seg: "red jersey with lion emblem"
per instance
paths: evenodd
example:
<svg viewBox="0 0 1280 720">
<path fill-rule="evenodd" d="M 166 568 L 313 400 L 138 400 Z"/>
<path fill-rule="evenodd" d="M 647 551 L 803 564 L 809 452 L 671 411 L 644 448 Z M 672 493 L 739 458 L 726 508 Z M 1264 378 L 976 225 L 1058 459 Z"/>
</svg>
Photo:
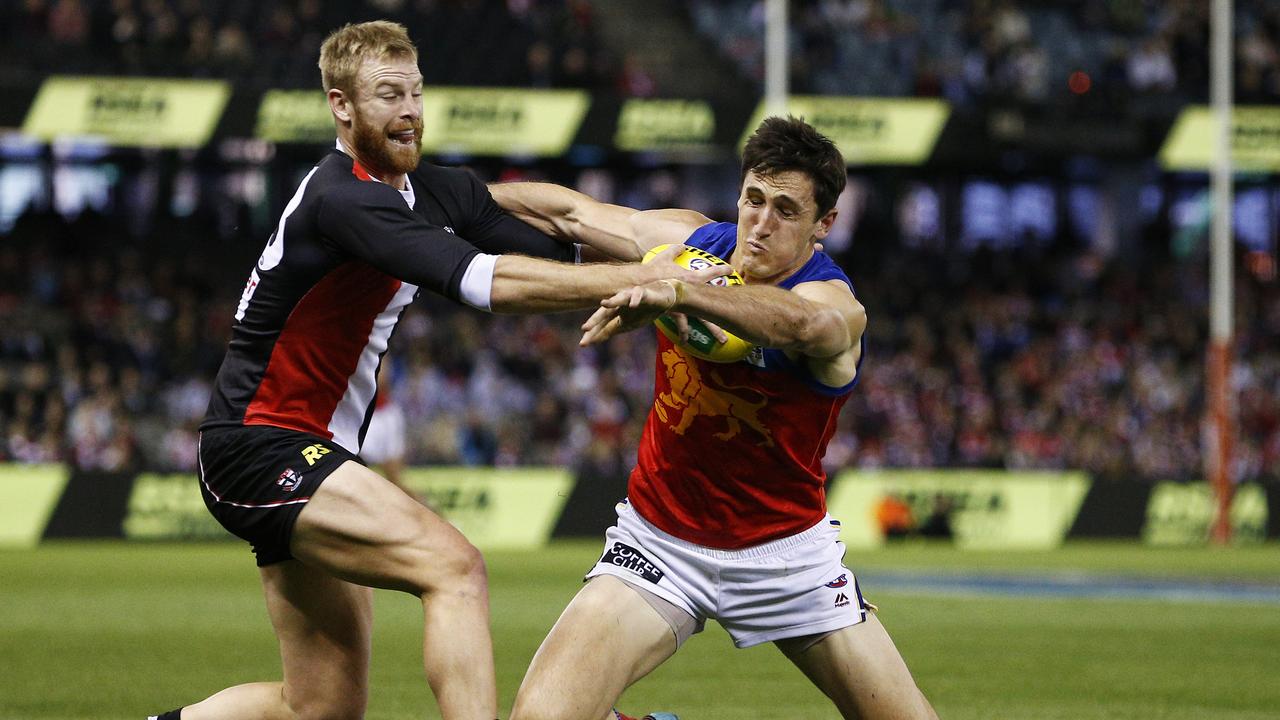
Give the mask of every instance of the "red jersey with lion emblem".
<svg viewBox="0 0 1280 720">
<path fill-rule="evenodd" d="M 838 389 L 821 384 L 802 361 L 793 361 L 779 350 L 756 348 L 746 359 L 733 363 L 714 363 L 689 356 L 659 332 L 654 400 L 639 448 L 637 465 L 630 477 L 628 497 L 637 512 L 647 521 L 670 535 L 707 547 L 736 550 L 801 532 L 822 520 L 826 513 L 823 456 L 836 427 L 838 415 L 856 381 Z M 736 242 L 736 225 L 716 222 L 698 229 L 684 242 L 728 259 Z M 824 253 L 815 253 L 812 259 L 778 286 L 788 289 L 799 283 L 837 279 L 849 284 L 846 274 Z"/>
</svg>

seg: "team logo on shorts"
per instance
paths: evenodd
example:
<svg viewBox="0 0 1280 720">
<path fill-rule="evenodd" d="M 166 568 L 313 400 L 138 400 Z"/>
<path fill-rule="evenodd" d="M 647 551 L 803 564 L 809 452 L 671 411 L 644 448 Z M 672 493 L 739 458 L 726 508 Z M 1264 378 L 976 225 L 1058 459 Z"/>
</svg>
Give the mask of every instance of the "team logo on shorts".
<svg viewBox="0 0 1280 720">
<path fill-rule="evenodd" d="M 848 582 L 846 574 L 841 574 L 839 577 L 832 581 L 825 584 L 826 587 L 833 588 L 840 588 L 846 586 Z"/>
<path fill-rule="evenodd" d="M 290 468 L 283 471 L 276 481 L 279 486 L 287 492 L 291 492 L 297 489 L 302 480 L 302 475 Z"/>
<path fill-rule="evenodd" d="M 665 573 L 636 549 L 624 543 L 615 541 L 613 545 L 602 558 L 601 562 L 614 565 L 630 571 L 650 582 L 656 584 L 662 579 Z"/>
</svg>

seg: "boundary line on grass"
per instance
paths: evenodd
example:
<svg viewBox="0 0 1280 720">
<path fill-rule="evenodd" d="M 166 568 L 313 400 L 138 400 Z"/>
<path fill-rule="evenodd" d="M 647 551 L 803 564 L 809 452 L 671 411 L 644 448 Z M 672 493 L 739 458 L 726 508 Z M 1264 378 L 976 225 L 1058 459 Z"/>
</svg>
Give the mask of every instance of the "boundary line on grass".
<svg viewBox="0 0 1280 720">
<path fill-rule="evenodd" d="M 864 588 L 877 592 L 1018 597 L 1046 597 L 1126 600 L 1156 600 L 1179 602 L 1280 604 L 1280 585 L 1231 581 L 1210 581 L 1202 579 L 1171 579 L 1076 573 L 1010 575 L 961 573 L 949 574 L 903 571 L 872 571 L 856 573 Z"/>
</svg>

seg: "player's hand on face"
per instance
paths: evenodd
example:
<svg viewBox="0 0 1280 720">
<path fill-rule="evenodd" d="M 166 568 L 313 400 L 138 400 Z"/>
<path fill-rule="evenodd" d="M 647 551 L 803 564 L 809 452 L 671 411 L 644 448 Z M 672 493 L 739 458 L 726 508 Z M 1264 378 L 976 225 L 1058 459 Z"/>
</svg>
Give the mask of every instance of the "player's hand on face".
<svg viewBox="0 0 1280 720">
<path fill-rule="evenodd" d="M 582 324 L 583 336 L 580 341 L 581 347 L 601 342 L 617 334 L 630 331 L 651 323 L 676 303 L 676 291 L 673 282 L 660 280 L 618 291 L 612 296 L 601 301 L 600 307 Z"/>
</svg>

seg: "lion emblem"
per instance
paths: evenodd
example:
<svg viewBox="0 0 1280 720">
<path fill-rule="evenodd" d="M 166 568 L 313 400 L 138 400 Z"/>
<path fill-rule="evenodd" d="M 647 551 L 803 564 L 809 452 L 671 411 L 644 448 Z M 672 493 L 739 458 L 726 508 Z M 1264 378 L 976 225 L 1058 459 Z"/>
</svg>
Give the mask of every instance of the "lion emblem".
<svg viewBox="0 0 1280 720">
<path fill-rule="evenodd" d="M 773 447 L 772 432 L 760 420 L 758 412 L 768 404 L 767 399 L 762 397 L 758 402 L 752 402 L 729 390 L 744 390 L 756 393 L 752 388 L 725 385 L 717 372 L 711 371 L 711 378 L 719 388 L 705 383 L 696 364 L 673 347 L 663 352 L 661 356 L 669 386 L 669 392 L 660 393 L 654 404 L 654 410 L 661 421 L 668 424 L 676 434 L 683 435 L 697 417 L 725 418 L 726 427 L 723 432 L 715 433 L 716 439 L 729 440 L 739 435 L 744 424 L 764 438 L 759 445 Z M 679 420 L 672 423 L 671 416 L 674 411 L 679 411 Z"/>
</svg>

